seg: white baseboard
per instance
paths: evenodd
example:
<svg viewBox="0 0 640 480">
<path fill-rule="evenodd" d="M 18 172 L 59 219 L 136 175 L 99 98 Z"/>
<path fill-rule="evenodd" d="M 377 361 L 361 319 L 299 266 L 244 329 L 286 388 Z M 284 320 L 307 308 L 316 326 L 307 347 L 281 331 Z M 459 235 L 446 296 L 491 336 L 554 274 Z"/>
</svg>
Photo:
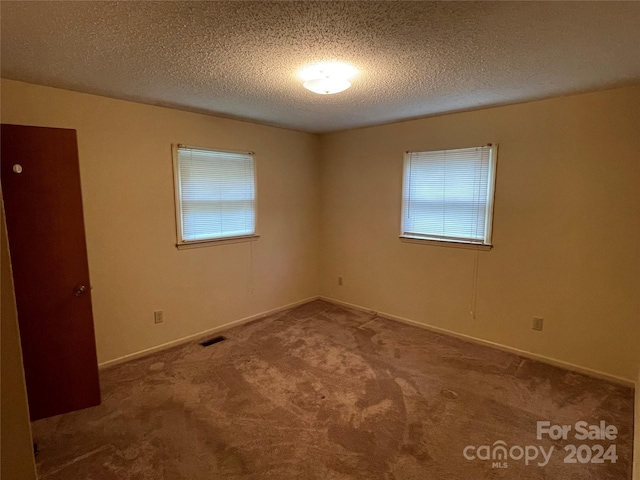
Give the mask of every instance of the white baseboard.
<svg viewBox="0 0 640 480">
<path fill-rule="evenodd" d="M 634 388 L 635 382 L 625 378 L 616 376 L 549 357 L 507 346 L 490 341 L 438 327 L 384 312 L 378 312 L 362 306 L 353 304 L 321 295 L 319 299 L 332 303 L 367 312 L 374 313 L 382 317 L 403 323 L 477 344 L 493 348 L 544 363 L 593 377 L 609 381 L 629 387 Z"/>
<path fill-rule="evenodd" d="M 218 326 L 152 347 L 103 362 L 97 366 L 101 369 L 106 368 L 142 357 L 170 348 L 199 339 L 242 324 L 265 317 L 266 316 L 295 307 L 318 299 L 320 296 L 314 296 L 279 307 L 253 315 Z"/>
</svg>

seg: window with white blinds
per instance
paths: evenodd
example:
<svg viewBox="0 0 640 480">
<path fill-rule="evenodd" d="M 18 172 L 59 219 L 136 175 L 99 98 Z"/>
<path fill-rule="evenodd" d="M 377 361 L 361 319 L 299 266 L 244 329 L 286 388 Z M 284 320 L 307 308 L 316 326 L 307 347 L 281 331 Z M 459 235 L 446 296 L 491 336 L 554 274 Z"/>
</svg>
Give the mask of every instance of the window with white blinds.
<svg viewBox="0 0 640 480">
<path fill-rule="evenodd" d="M 218 151 L 189 147 L 179 145 L 175 153 L 176 197 L 178 232 L 178 244 L 232 238 L 253 235 L 255 231 L 255 174 L 254 159 L 252 153 L 243 153 Z"/>
<path fill-rule="evenodd" d="M 402 236 L 420 239 L 486 245 L 491 245 L 491 235 L 494 185 L 496 160 L 496 147 L 490 145 L 482 147 L 423 152 L 409 152 L 405 153 L 402 223 Z"/>
</svg>

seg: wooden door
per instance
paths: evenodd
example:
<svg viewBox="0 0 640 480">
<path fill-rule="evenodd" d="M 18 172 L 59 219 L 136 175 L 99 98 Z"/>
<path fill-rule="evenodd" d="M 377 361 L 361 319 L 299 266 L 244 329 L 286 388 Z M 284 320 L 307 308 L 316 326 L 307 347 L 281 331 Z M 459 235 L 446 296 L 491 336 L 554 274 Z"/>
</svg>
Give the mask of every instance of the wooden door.
<svg viewBox="0 0 640 480">
<path fill-rule="evenodd" d="M 100 396 L 89 276 L 81 195 L 76 130 L 6 125 L 1 125 L 1 179 L 16 297 L 25 375 L 31 421 L 100 404 Z"/>
</svg>

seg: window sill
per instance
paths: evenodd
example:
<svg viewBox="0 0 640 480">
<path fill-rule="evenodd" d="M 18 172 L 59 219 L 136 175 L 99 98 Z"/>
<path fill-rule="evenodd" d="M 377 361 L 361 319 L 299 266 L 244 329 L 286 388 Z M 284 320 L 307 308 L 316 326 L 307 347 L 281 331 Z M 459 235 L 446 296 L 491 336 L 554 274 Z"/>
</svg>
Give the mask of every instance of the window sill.
<svg viewBox="0 0 640 480">
<path fill-rule="evenodd" d="M 254 235 L 250 235 L 218 239 L 214 239 L 197 241 L 193 241 L 184 243 L 180 243 L 176 244 L 176 248 L 179 250 L 207 247 L 212 246 L 223 245 L 246 242 L 254 241 L 261 237 L 255 233 Z"/>
<path fill-rule="evenodd" d="M 410 243 L 423 244 L 433 245 L 443 247 L 449 247 L 475 250 L 488 251 L 492 249 L 493 245 L 480 244 L 476 244 L 464 242 L 455 241 L 439 240 L 435 240 L 416 237 L 404 236 L 402 235 L 399 237 L 402 242 Z"/>
</svg>

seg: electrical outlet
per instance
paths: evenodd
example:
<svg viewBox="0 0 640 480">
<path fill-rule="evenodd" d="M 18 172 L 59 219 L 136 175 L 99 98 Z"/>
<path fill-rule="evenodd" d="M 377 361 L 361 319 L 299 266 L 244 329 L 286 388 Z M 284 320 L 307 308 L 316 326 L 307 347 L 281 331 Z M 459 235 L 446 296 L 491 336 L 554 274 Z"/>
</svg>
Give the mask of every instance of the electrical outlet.
<svg viewBox="0 0 640 480">
<path fill-rule="evenodd" d="M 342 276 L 338 276 L 338 285 L 341 286 L 343 285 L 343 278 Z"/>
<path fill-rule="evenodd" d="M 543 327 L 543 318 L 541 317 L 533 317 L 533 321 L 532 328 L 533 330 L 542 331 Z"/>
<path fill-rule="evenodd" d="M 163 311 L 161 310 L 157 310 L 159 311 L 154 311 L 154 321 L 156 324 L 163 323 Z"/>
</svg>

